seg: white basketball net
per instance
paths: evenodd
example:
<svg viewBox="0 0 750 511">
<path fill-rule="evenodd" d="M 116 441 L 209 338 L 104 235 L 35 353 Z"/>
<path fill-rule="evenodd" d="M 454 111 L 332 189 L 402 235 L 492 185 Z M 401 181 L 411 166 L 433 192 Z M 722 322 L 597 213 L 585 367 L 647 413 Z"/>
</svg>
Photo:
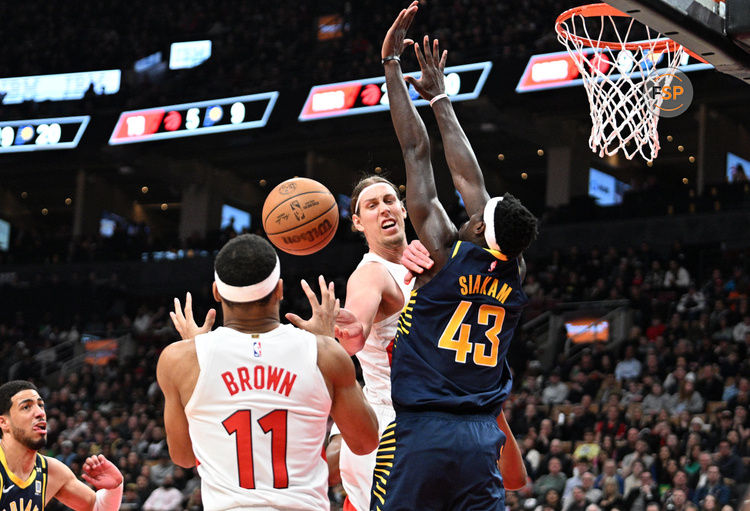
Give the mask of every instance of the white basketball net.
<svg viewBox="0 0 750 511">
<path fill-rule="evenodd" d="M 635 20 L 631 17 L 602 15 L 589 17 L 576 13 L 556 26 L 559 41 L 565 46 L 581 74 L 590 105 L 592 127 L 589 143 L 591 149 L 601 157 L 614 155 L 621 148 L 627 158 L 631 159 L 638 153 L 647 161 L 655 159 L 660 148 L 657 127 L 662 96 L 653 93 L 652 86 L 660 79 L 659 86 L 669 86 L 672 80 L 671 74 L 677 69 L 683 54 L 683 48 L 645 26 L 646 39 L 635 44 L 627 45 Z M 605 29 L 615 33 L 616 42 L 601 42 Z M 620 18 L 620 26 L 627 24 L 627 29 L 618 29 L 615 18 Z M 665 65 L 655 66 L 662 59 L 666 59 Z M 589 34 L 590 29 L 596 37 Z"/>
</svg>

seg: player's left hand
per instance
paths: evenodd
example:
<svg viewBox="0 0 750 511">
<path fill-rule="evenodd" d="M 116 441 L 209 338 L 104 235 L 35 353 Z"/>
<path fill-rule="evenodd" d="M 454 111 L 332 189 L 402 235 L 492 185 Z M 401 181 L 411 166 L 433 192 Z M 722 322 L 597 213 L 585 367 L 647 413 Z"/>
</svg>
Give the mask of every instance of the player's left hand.
<svg viewBox="0 0 750 511">
<path fill-rule="evenodd" d="M 425 269 L 431 269 L 435 262 L 431 259 L 429 252 L 419 240 L 415 238 L 407 247 L 404 251 L 401 258 L 401 263 L 408 271 L 404 279 L 404 284 L 409 284 L 416 275 L 423 273 Z"/>
<path fill-rule="evenodd" d="M 414 0 L 407 9 L 403 9 L 399 14 L 393 24 L 389 29 L 384 39 L 381 51 L 381 58 L 392 56 L 400 56 L 406 46 L 413 44 L 413 40 L 404 38 L 410 26 L 418 9 L 418 1 Z"/>
<path fill-rule="evenodd" d="M 420 48 L 418 44 L 413 45 L 421 71 L 421 76 L 418 80 L 412 76 L 405 76 L 406 82 L 413 86 L 423 99 L 430 100 L 437 95 L 445 93 L 445 78 L 444 71 L 447 59 L 447 49 L 440 54 L 439 43 L 436 38 L 433 42 L 431 49 L 430 44 L 429 36 L 425 35 L 423 42 L 423 48 Z"/>
<path fill-rule="evenodd" d="M 184 311 L 181 307 L 180 300 L 175 297 L 174 302 L 175 311 L 170 313 L 170 317 L 176 329 L 183 340 L 193 338 L 197 335 L 204 334 L 210 332 L 216 317 L 216 310 L 212 308 L 208 311 L 203 326 L 198 326 L 193 316 L 192 305 L 192 297 L 190 291 L 186 295 Z"/>
<path fill-rule="evenodd" d="M 84 463 L 82 477 L 85 481 L 91 484 L 98 489 L 113 489 L 119 486 L 123 481 L 123 476 L 115 465 L 102 455 L 95 455 L 87 458 Z"/>
<path fill-rule="evenodd" d="M 288 313 L 284 316 L 295 326 L 317 335 L 322 335 L 334 337 L 334 327 L 336 319 L 340 309 L 340 301 L 335 296 L 333 281 L 327 284 L 322 274 L 319 278 L 319 283 L 321 291 L 321 300 L 319 303 L 315 294 L 309 285 L 305 280 L 301 280 L 301 285 L 310 303 L 312 310 L 312 315 L 309 320 L 305 320 L 293 313 Z"/>
</svg>

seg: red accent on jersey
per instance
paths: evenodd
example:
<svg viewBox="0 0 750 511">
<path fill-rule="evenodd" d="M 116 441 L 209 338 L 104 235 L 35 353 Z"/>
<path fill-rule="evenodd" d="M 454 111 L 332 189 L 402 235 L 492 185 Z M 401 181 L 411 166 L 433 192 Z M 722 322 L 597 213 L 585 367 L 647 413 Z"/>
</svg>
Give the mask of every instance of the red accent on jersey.
<svg viewBox="0 0 750 511">
<path fill-rule="evenodd" d="M 386 348 L 386 350 L 388 357 L 389 366 L 392 366 L 392 356 L 394 344 L 395 339 L 392 339 L 388 344 Z"/>
</svg>

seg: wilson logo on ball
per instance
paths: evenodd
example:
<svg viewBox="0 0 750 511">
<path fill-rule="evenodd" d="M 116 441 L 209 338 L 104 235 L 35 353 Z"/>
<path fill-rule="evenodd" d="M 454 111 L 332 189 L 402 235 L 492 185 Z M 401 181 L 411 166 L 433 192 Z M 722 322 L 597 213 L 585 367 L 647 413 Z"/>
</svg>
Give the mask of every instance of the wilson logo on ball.
<svg viewBox="0 0 750 511">
<path fill-rule="evenodd" d="M 289 183 L 283 183 L 279 186 L 277 190 L 279 194 L 287 195 L 293 193 L 296 189 L 296 185 L 293 181 Z"/>
<path fill-rule="evenodd" d="M 289 236 L 283 236 L 282 238 L 284 243 L 289 244 L 293 244 L 302 241 L 313 241 L 324 236 L 333 229 L 333 224 L 327 219 L 321 222 L 321 223 L 302 233 Z"/>
</svg>

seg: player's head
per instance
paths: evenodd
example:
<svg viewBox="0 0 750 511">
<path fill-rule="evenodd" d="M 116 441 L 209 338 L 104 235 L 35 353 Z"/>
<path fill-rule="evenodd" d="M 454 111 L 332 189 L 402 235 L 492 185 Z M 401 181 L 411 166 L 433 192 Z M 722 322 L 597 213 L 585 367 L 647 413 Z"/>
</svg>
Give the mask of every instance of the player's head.
<svg viewBox="0 0 750 511">
<path fill-rule="evenodd" d="M 520 201 L 510 194 L 507 193 L 501 197 L 492 198 L 486 205 L 483 212 L 474 215 L 459 229 L 459 239 L 472 242 L 501 252 L 509 259 L 514 259 L 525 250 L 536 237 L 538 233 L 537 219 Z"/>
<path fill-rule="evenodd" d="M 355 229 L 363 234 L 371 248 L 378 246 L 392 246 L 405 245 L 405 225 L 406 211 L 400 198 L 399 192 L 395 185 L 388 180 L 380 176 L 369 176 L 360 180 L 353 190 L 351 204 L 352 220 Z"/>
<path fill-rule="evenodd" d="M 47 427 L 44 403 L 35 385 L 31 382 L 20 380 L 16 380 L 5 383 L 0 388 L 0 438 L 10 437 L 32 450 L 39 450 L 46 446 L 47 438 Z"/>
<path fill-rule="evenodd" d="M 235 237 L 225 244 L 216 257 L 214 265 L 215 275 L 213 290 L 215 299 L 231 309 L 241 306 L 256 305 L 264 306 L 274 302 L 277 306 L 283 295 L 283 288 L 280 276 L 280 264 L 275 250 L 267 240 L 252 234 L 246 234 Z"/>
</svg>

